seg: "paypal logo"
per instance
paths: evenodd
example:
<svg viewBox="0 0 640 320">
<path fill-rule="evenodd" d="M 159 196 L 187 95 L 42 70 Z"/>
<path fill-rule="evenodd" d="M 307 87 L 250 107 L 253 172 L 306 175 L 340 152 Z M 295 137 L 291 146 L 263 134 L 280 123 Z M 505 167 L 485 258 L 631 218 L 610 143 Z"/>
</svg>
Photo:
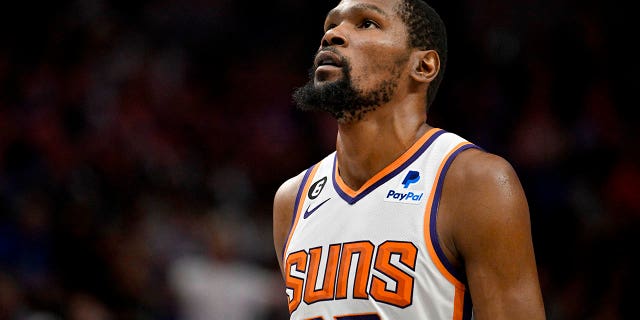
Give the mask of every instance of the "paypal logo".
<svg viewBox="0 0 640 320">
<path fill-rule="evenodd" d="M 411 184 L 416 183 L 420 180 L 420 173 L 417 171 L 409 171 L 402 182 L 402 186 L 403 185 L 406 190 Z"/>
<path fill-rule="evenodd" d="M 404 193 L 397 192 L 393 190 L 389 190 L 389 191 L 386 197 L 388 199 L 394 199 L 398 201 L 399 202 L 408 201 L 419 202 L 422 198 L 424 194 L 425 193 L 416 193 L 412 192 Z"/>
<path fill-rule="evenodd" d="M 420 192 L 404 190 L 403 189 L 408 189 L 413 184 L 417 183 L 421 179 L 420 172 L 411 170 L 405 176 L 401 183 L 402 189 L 396 190 L 392 189 L 389 189 L 383 201 L 391 202 L 413 204 L 419 204 L 423 201 L 424 197 L 424 192 Z M 397 188 L 400 188 L 399 184 Z"/>
</svg>

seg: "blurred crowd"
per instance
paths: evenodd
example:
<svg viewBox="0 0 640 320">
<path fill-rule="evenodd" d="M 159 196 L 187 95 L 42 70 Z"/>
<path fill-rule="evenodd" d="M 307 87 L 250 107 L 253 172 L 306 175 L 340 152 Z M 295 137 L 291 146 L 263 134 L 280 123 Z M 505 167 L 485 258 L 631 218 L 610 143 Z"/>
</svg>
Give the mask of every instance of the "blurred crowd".
<svg viewBox="0 0 640 320">
<path fill-rule="evenodd" d="M 334 150 L 336 124 L 326 115 L 296 111 L 290 93 L 305 82 L 313 55 L 321 39 L 324 15 L 337 2 L 283 0 L 251 2 L 224 0 L 73 1 L 41 2 L 28 0 L 0 6 L 0 320 L 114 319 L 261 320 L 287 319 L 286 300 L 271 240 L 271 204 L 277 186 Z M 432 0 L 448 27 L 450 51 L 446 75 L 428 123 L 462 135 L 490 152 L 503 156 L 513 164 L 528 195 L 536 256 L 549 319 L 631 319 L 634 314 L 633 290 L 639 285 L 636 271 L 640 266 L 634 237 L 640 229 L 640 156 L 637 125 L 633 121 L 640 66 L 631 47 L 631 11 L 615 1 L 520 1 Z"/>
</svg>

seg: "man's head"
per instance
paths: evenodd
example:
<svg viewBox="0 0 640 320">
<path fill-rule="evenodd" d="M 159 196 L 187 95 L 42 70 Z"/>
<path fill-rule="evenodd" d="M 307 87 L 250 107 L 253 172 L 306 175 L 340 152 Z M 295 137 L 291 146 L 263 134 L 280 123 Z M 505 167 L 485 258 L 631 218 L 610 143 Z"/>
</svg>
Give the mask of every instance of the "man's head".
<svg viewBox="0 0 640 320">
<path fill-rule="evenodd" d="M 343 121 L 359 120 L 364 114 L 390 101 L 395 95 L 398 87 L 413 81 L 428 83 L 427 107 L 431 105 L 443 74 L 446 57 L 446 35 L 444 25 L 436 12 L 421 0 L 342 0 L 339 5 L 328 13 L 325 23 L 325 33 L 310 73 L 310 81 L 303 87 L 296 90 L 294 97 L 300 108 L 306 110 L 322 110 L 330 112 L 336 118 Z"/>
</svg>

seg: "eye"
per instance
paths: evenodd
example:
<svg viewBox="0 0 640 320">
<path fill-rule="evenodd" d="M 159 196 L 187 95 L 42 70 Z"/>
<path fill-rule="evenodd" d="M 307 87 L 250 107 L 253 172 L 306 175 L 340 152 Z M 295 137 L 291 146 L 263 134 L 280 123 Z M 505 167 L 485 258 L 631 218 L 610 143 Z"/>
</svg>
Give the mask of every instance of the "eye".
<svg viewBox="0 0 640 320">
<path fill-rule="evenodd" d="M 379 28 L 379 25 L 374 21 L 369 19 L 365 19 L 360 25 L 360 28 L 367 29 L 375 28 Z"/>
</svg>

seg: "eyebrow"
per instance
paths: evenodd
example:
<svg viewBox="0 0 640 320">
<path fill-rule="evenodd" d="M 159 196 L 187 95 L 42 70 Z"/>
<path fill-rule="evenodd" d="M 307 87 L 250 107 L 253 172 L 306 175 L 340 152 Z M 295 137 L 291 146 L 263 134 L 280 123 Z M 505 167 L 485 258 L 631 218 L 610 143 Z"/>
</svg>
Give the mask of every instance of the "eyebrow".
<svg viewBox="0 0 640 320">
<path fill-rule="evenodd" d="M 386 12 L 379 7 L 375 5 L 371 4 L 358 4 L 353 6 L 346 9 L 346 11 L 353 11 L 357 12 L 362 11 L 373 11 L 385 17 L 389 16 Z M 328 18 L 334 15 L 339 14 L 340 10 L 336 8 L 335 8 L 328 12 L 328 13 L 326 17 Z"/>
</svg>

